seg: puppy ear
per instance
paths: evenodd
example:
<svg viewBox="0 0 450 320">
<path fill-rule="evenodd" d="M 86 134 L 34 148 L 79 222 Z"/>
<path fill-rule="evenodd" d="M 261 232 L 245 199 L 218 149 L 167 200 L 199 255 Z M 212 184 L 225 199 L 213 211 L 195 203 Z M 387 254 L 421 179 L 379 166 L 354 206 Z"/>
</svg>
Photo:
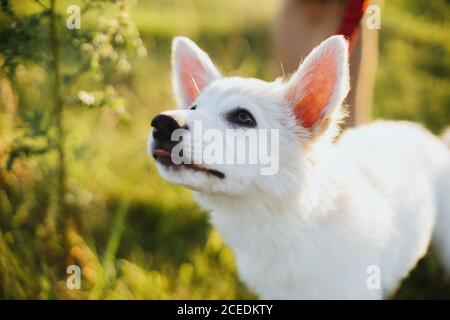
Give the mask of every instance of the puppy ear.
<svg viewBox="0 0 450 320">
<path fill-rule="evenodd" d="M 303 127 L 309 130 L 314 134 L 323 132 L 329 125 L 333 118 L 333 114 L 336 109 L 340 107 L 348 93 L 349 89 L 348 42 L 341 36 L 332 36 L 323 42 L 310 53 L 288 82 L 285 93 L 285 100 L 292 109 L 295 116 L 299 124 Z"/>
<path fill-rule="evenodd" d="M 173 39 L 172 48 L 172 80 L 175 93 L 179 106 L 183 107 L 187 107 L 192 104 L 201 91 L 213 81 L 220 78 L 220 73 L 214 65 L 207 54 L 202 50 L 192 41 L 185 37 L 177 37 Z"/>
</svg>

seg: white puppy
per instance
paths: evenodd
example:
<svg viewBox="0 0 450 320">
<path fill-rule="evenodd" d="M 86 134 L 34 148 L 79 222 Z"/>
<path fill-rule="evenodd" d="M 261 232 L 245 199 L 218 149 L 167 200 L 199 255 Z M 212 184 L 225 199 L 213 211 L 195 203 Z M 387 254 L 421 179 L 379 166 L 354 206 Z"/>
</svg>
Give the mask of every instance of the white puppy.
<svg viewBox="0 0 450 320">
<path fill-rule="evenodd" d="M 263 298 L 312 299 L 380 299 L 392 292 L 426 252 L 434 230 L 436 243 L 446 264 L 450 269 L 450 153 L 447 146 L 421 126 L 412 123 L 382 121 L 348 130 L 334 143 L 343 114 L 342 104 L 349 90 L 348 44 L 341 36 L 333 36 L 315 48 L 286 83 L 280 80 L 270 83 L 255 79 L 222 76 L 206 54 L 187 38 L 179 37 L 173 41 L 173 82 L 180 109 L 163 113 L 153 120 L 154 131 L 149 143 L 149 151 L 155 157 L 160 174 L 169 181 L 192 188 L 200 205 L 211 212 L 212 222 L 219 230 L 236 255 L 240 275 L 247 285 Z M 228 129 L 241 129 L 238 134 L 244 135 L 251 130 L 277 129 L 279 159 L 276 174 L 261 174 L 261 165 L 199 162 L 175 164 L 173 155 L 176 145 L 185 145 L 180 159 L 196 159 L 195 145 L 205 146 L 205 139 L 189 136 L 196 122 L 202 124 L 204 130 L 213 129 L 223 133 Z M 173 142 L 176 129 L 183 129 L 181 143 Z M 228 152 L 228 141 L 224 141 L 224 152 Z"/>
</svg>

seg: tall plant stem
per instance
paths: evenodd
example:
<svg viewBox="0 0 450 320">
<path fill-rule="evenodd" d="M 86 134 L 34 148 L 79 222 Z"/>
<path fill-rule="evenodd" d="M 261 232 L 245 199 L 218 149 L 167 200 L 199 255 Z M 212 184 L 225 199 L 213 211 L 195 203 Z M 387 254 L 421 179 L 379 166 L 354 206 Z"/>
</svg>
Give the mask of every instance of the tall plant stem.
<svg viewBox="0 0 450 320">
<path fill-rule="evenodd" d="M 56 0 L 51 0 L 50 5 L 50 23 L 51 51 L 53 59 L 53 93 L 54 111 L 56 131 L 56 150 L 58 159 L 57 180 L 57 200 L 59 219 L 64 215 L 65 207 L 66 179 L 66 168 L 64 147 L 65 133 L 63 123 L 63 118 L 64 106 L 61 93 L 60 54 L 60 40 L 58 35 L 56 13 Z"/>
</svg>

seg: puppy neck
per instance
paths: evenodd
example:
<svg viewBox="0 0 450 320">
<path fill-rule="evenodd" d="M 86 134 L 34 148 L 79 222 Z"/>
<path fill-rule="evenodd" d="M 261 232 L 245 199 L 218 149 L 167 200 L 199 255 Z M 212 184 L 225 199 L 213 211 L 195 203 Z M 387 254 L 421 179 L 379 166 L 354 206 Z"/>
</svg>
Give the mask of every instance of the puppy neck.
<svg viewBox="0 0 450 320">
<path fill-rule="evenodd" d="M 283 195 L 278 195 L 265 191 L 260 190 L 247 194 L 238 196 L 223 194 L 196 193 L 196 198 L 202 207 L 211 213 L 211 221 L 221 232 L 225 238 L 231 244 L 253 236 L 256 243 L 261 235 L 276 239 L 278 243 L 284 238 L 289 241 L 288 235 L 292 229 L 296 229 L 313 224 L 318 220 L 329 214 L 337 196 L 337 188 L 334 181 L 333 168 L 329 162 L 319 161 L 310 161 L 310 165 L 306 169 L 304 173 L 297 176 L 300 180 L 297 188 Z"/>
</svg>

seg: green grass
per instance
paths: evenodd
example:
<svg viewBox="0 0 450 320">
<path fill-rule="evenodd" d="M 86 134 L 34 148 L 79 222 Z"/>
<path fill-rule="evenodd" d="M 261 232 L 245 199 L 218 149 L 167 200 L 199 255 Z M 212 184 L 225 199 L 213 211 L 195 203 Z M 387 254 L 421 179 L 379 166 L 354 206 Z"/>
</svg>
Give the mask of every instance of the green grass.
<svg viewBox="0 0 450 320">
<path fill-rule="evenodd" d="M 214 299 L 255 298 L 238 279 L 232 252 L 225 246 L 217 232 L 209 226 L 207 213 L 201 211 L 192 200 L 190 191 L 167 183 L 158 174 L 145 149 L 150 119 L 162 110 L 173 107 L 170 77 L 170 44 L 173 36 L 181 34 L 190 36 L 204 48 L 225 73 L 252 76 L 270 80 L 281 74 L 278 64 L 271 59 L 270 36 L 272 24 L 277 12 L 278 1 L 203 0 L 183 1 L 154 0 L 141 2 L 132 12 L 149 53 L 147 58 L 134 61 L 130 89 L 125 86 L 119 90 L 126 99 L 131 117 L 129 121 L 121 121 L 116 114 L 107 110 L 96 111 L 73 108 L 66 114 L 66 125 L 70 132 L 67 143 L 70 178 L 67 201 L 74 218 L 67 224 L 65 234 L 56 234 L 56 239 L 67 238 L 71 249 L 67 252 L 55 242 L 46 241 L 50 236 L 44 227 L 51 197 L 49 183 L 52 179 L 51 163 L 45 158 L 19 163 L 14 172 L 2 178 L 14 186 L 14 190 L 0 189 L 0 298 L 86 298 L 157 299 L 161 298 Z M 374 117 L 418 120 L 436 133 L 450 123 L 450 30 L 449 26 L 450 4 L 446 1 L 416 1 L 396 0 L 385 2 L 382 14 L 379 67 L 376 82 Z M 395 298 L 450 298 L 450 286 L 436 257 L 430 253 L 401 287 Z M 72 263 L 82 266 L 82 290 L 67 290 L 65 286 L 65 267 Z M 21 205 L 14 207 L 8 202 L 7 191 L 21 194 Z M 8 143 L 8 130 L 0 128 L 0 161 L 4 161 L 1 150 L 4 143 Z M 0 114 L 0 124 L 8 120 Z"/>
</svg>

